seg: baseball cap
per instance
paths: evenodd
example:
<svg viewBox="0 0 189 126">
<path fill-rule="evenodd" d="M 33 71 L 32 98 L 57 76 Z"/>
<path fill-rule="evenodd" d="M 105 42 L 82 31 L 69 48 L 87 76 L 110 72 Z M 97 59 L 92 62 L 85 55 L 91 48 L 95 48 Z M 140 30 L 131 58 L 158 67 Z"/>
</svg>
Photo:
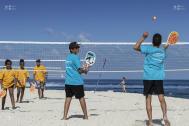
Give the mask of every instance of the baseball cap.
<svg viewBox="0 0 189 126">
<path fill-rule="evenodd" d="M 69 45 L 69 49 L 80 48 L 80 45 L 76 42 L 71 42 Z"/>
</svg>

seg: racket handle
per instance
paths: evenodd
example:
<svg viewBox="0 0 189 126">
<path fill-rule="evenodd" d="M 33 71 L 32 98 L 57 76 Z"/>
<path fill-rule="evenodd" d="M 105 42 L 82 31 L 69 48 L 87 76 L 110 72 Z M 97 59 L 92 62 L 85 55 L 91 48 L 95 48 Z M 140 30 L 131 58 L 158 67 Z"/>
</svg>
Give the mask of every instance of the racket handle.
<svg viewBox="0 0 189 126">
<path fill-rule="evenodd" d="M 85 69 L 89 69 L 90 65 L 88 64 L 84 64 L 83 67 Z"/>
</svg>

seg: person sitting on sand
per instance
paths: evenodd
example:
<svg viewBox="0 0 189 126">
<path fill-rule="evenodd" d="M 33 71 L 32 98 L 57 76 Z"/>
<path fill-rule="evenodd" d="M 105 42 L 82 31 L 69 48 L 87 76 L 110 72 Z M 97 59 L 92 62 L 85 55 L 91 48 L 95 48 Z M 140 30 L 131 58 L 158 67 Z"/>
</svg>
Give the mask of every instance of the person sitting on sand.
<svg viewBox="0 0 189 126">
<path fill-rule="evenodd" d="M 16 73 L 14 69 L 12 69 L 12 61 L 8 59 L 5 62 L 5 68 L 2 69 L 0 73 L 0 80 L 1 88 L 6 91 L 8 90 L 9 92 L 10 97 L 12 106 L 12 109 L 16 109 L 15 105 L 14 92 L 14 86 L 15 86 L 17 81 L 16 77 Z M 5 106 L 7 91 L 6 94 L 2 99 L 2 110 L 6 109 L 5 108 Z"/>
<path fill-rule="evenodd" d="M 125 94 L 126 90 L 126 79 L 127 78 L 123 77 L 121 82 L 120 83 L 121 89 L 122 87 L 122 92 L 124 92 Z"/>
<path fill-rule="evenodd" d="M 170 123 L 167 116 L 167 107 L 166 102 L 164 97 L 164 93 L 163 82 L 165 74 L 164 71 L 164 65 L 166 49 L 167 49 L 169 45 L 168 44 L 164 45 L 164 48 L 161 48 L 162 36 L 159 34 L 158 33 L 153 35 L 152 45 L 141 46 L 141 45 L 146 38 L 148 37 L 148 33 L 146 32 L 144 32 L 142 37 L 139 40 L 134 46 L 134 50 L 138 51 L 145 55 L 144 64 L 143 84 L 144 86 L 144 94 L 146 97 L 146 106 L 147 114 L 149 119 L 148 124 L 148 126 L 152 126 L 153 125 L 152 118 L 152 108 L 151 104 L 152 98 L 152 94 L 154 93 L 158 95 L 159 101 L 160 102 L 163 114 L 163 119 L 165 123 L 165 126 L 170 126 Z"/>
<path fill-rule="evenodd" d="M 33 76 L 34 80 L 36 83 L 38 89 L 38 93 L 39 99 L 44 98 L 44 93 L 45 85 L 47 77 L 47 71 L 45 66 L 41 64 L 41 62 L 39 58 L 37 61 L 36 59 L 36 66 L 34 67 Z"/>
<path fill-rule="evenodd" d="M 84 73 L 86 74 L 88 70 L 88 67 L 86 67 L 82 68 L 81 65 L 79 56 L 77 55 L 79 52 L 79 48 L 80 48 L 79 44 L 76 43 L 78 42 L 71 42 L 69 45 L 70 55 L 69 53 L 66 59 L 66 67 L 65 84 L 65 89 L 66 97 L 64 107 L 64 115 L 62 119 L 65 120 L 69 119 L 67 117 L 67 116 L 70 104 L 73 96 L 75 96 L 76 99 L 79 99 L 81 107 L 83 111 L 84 115 L 83 119 L 88 119 L 87 110 L 86 104 L 84 96 L 85 96 L 84 91 L 84 85 L 83 87 L 84 82 L 82 77 L 81 76 L 82 73 Z"/>
<path fill-rule="evenodd" d="M 17 71 L 17 98 L 16 102 L 18 102 L 22 103 L 23 98 L 25 89 L 26 83 L 27 82 L 29 78 L 29 74 L 28 70 L 24 67 L 25 63 L 23 59 L 20 59 L 20 65 L 19 63 L 20 67 Z"/>
</svg>

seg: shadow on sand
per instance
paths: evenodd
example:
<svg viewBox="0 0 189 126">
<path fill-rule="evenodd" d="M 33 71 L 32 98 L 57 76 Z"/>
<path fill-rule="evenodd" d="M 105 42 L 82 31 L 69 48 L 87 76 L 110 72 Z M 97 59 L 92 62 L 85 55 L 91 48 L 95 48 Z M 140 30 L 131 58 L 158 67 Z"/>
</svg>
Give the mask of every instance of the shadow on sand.
<svg viewBox="0 0 189 126">
<path fill-rule="evenodd" d="M 85 115 L 71 115 L 71 117 L 70 115 L 68 119 L 75 118 L 82 118 L 83 120 L 84 116 Z M 98 116 L 100 114 L 90 114 L 90 116 Z"/>
<path fill-rule="evenodd" d="M 135 122 L 135 126 L 147 126 L 148 122 L 147 120 L 136 120 Z M 164 126 L 163 122 L 162 124 L 162 119 L 153 119 L 153 122 L 154 126 Z"/>
</svg>

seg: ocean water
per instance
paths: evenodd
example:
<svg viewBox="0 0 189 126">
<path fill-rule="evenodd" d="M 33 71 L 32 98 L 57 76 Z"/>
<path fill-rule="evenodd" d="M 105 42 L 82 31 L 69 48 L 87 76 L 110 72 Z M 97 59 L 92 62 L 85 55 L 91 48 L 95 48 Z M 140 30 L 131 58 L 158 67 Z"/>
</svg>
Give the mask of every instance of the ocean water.
<svg viewBox="0 0 189 126">
<path fill-rule="evenodd" d="M 171 97 L 185 98 L 189 99 L 189 80 L 165 80 L 164 83 L 165 95 Z M 121 88 L 119 84 L 121 81 L 122 80 L 114 79 L 103 79 L 99 80 L 95 79 L 86 79 L 85 82 L 85 90 L 90 91 L 95 91 L 93 90 L 100 91 L 108 91 L 110 90 L 116 92 L 121 92 Z M 127 80 L 127 92 L 132 93 L 137 93 L 142 94 L 143 92 L 143 84 L 142 80 Z M 62 79 L 51 79 L 50 81 L 49 79 L 46 85 L 47 90 L 64 90 L 64 80 Z M 97 84 L 98 82 L 98 86 Z"/>
</svg>

